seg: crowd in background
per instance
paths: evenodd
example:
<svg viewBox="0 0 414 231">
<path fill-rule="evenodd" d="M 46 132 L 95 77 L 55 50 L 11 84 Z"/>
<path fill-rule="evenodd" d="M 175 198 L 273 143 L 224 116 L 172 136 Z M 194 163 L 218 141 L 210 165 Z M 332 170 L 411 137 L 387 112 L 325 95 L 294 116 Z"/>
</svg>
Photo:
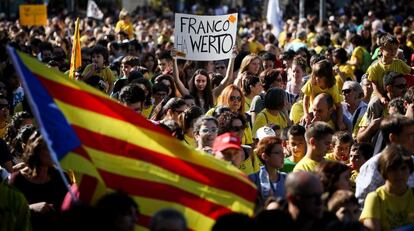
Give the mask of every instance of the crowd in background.
<svg viewBox="0 0 414 231">
<path fill-rule="evenodd" d="M 230 59 L 210 61 L 195 61 L 178 59 L 174 46 L 174 20 L 167 17 L 148 17 L 122 10 L 115 16 L 107 16 L 103 21 L 87 18 L 80 19 L 82 66 L 76 70 L 76 79 L 94 87 L 165 129 L 182 142 L 200 151 L 200 155 L 210 155 L 228 162 L 240 169 L 259 188 L 254 218 L 241 214 L 230 214 L 219 218 L 212 230 L 267 230 L 271 228 L 301 230 L 370 230 L 413 229 L 414 217 L 414 158 L 414 79 L 412 75 L 414 63 L 414 18 L 401 9 L 403 1 L 365 1 L 358 3 L 346 0 L 341 8 L 328 0 L 329 10 L 334 13 L 323 23 L 310 13 L 307 18 L 287 17 L 281 33 L 274 35 L 272 26 L 247 14 L 239 14 L 237 42 Z M 6 44 L 33 56 L 46 65 L 68 75 L 75 19 L 69 16 L 50 17 L 45 27 L 21 27 L 18 21 L 0 20 L 0 160 L 2 182 L 0 186 L 0 212 L 9 219 L 0 220 L 0 226 L 9 230 L 58 230 L 108 228 L 112 230 L 133 230 L 140 206 L 122 192 L 107 194 L 94 207 L 80 206 L 60 214 L 62 201 L 66 194 L 66 188 L 51 160 L 43 138 L 33 117 L 24 92 L 5 49 Z M 151 230 L 165 230 L 165 224 L 172 230 L 187 230 L 186 221 L 182 214 L 174 210 L 162 210 L 153 217 Z M 73 182 L 72 175 L 66 174 L 67 179 Z"/>
</svg>

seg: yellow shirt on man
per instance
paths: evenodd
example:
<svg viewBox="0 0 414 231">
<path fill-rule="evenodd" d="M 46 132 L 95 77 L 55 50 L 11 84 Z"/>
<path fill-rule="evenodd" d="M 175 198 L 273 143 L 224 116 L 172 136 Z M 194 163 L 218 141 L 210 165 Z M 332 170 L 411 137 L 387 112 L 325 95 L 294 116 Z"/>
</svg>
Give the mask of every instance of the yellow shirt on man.
<svg viewBox="0 0 414 231">
<path fill-rule="evenodd" d="M 319 162 L 313 160 L 306 156 L 304 156 L 295 166 L 292 172 L 303 171 L 313 172 L 316 167 L 319 163 Z"/>
</svg>

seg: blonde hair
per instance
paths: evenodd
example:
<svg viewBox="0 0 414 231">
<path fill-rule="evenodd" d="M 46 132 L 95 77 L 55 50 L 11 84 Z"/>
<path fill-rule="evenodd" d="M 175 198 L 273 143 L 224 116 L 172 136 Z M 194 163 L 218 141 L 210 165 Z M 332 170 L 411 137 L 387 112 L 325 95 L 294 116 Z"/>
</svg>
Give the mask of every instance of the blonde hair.
<svg viewBox="0 0 414 231">
<path fill-rule="evenodd" d="M 250 54 L 246 56 L 242 60 L 240 68 L 239 73 L 243 73 L 249 70 L 248 69 L 248 68 L 251 62 L 253 62 L 253 60 L 258 59 L 261 61 L 261 59 L 258 55 L 254 54 Z M 252 74 L 256 74 L 257 76 L 260 72 L 261 70 L 260 68 L 259 73 L 250 73 Z"/>
<path fill-rule="evenodd" d="M 125 9 L 122 9 L 119 14 L 119 20 L 123 20 L 128 16 L 130 16 L 129 12 Z"/>
<path fill-rule="evenodd" d="M 241 89 L 238 87 L 234 85 L 229 85 L 225 88 L 224 88 L 221 94 L 221 97 L 219 97 L 218 104 L 219 105 L 228 107 L 230 104 L 230 97 L 232 92 L 237 91 L 239 92 L 241 99 L 241 105 L 239 109 L 238 108 L 238 113 L 244 116 L 245 107 L 244 109 L 245 103 L 245 97 Z"/>
</svg>

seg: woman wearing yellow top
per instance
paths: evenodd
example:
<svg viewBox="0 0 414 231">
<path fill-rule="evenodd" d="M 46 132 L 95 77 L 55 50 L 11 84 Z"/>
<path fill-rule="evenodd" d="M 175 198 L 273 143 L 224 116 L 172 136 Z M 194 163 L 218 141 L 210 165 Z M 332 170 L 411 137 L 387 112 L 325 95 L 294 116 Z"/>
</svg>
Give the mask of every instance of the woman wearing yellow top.
<svg viewBox="0 0 414 231">
<path fill-rule="evenodd" d="M 233 85 L 228 85 L 223 91 L 218 99 L 218 101 L 217 106 L 221 106 L 228 107 L 231 111 L 240 115 L 246 119 L 245 111 L 244 106 L 245 108 L 245 98 L 241 90 L 237 86 Z M 242 140 L 242 144 L 246 144 L 249 145 L 253 143 L 251 129 L 251 128 L 248 122 L 247 125 L 244 129 Z M 212 115 L 215 109 L 216 108 L 212 108 L 205 114 L 210 115 Z"/>
<path fill-rule="evenodd" d="M 132 39 L 134 36 L 133 25 L 131 21 L 131 17 L 129 13 L 124 8 L 119 14 L 119 20 L 116 25 L 115 28 L 115 32 L 123 31 L 127 34 L 129 39 Z"/>
<path fill-rule="evenodd" d="M 334 50 L 333 55 L 334 70 L 336 74 L 335 78 L 338 89 L 342 89 L 342 87 L 344 82 L 350 80 L 355 80 L 355 77 L 353 72 L 352 65 L 351 65 L 347 63 L 348 59 L 347 53 L 345 49 L 343 48 L 338 48 Z"/>
<path fill-rule="evenodd" d="M 378 161 L 379 172 L 385 180 L 385 184 L 377 189 L 373 192 L 369 193 L 365 201 L 363 210 L 360 217 L 360 221 L 370 230 L 392 230 L 410 224 L 414 224 L 414 190 L 408 187 L 407 181 L 414 168 L 411 154 L 400 145 L 389 145 L 381 154 Z"/>
<path fill-rule="evenodd" d="M 267 126 L 272 126 L 276 125 L 283 129 L 289 126 L 290 122 L 288 118 L 287 114 L 284 113 L 284 108 L 286 104 L 287 98 L 286 100 L 286 95 L 283 89 L 277 88 L 271 88 L 266 93 L 264 101 L 265 109 L 258 114 L 254 123 L 253 128 L 253 134 L 256 138 L 256 132 L 260 127 Z"/>
<path fill-rule="evenodd" d="M 243 94 L 245 97 L 245 111 L 247 114 L 250 110 L 250 107 L 253 97 L 260 94 L 262 92 L 263 88 L 259 78 L 255 75 L 254 75 L 246 73 L 242 75 L 242 83 L 241 83 Z"/>
</svg>

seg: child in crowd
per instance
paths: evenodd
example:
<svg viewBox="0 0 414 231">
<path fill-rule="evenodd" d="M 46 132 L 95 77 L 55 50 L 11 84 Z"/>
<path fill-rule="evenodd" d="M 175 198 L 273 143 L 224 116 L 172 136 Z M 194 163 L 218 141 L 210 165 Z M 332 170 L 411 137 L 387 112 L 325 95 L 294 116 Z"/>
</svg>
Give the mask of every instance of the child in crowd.
<svg viewBox="0 0 414 231">
<path fill-rule="evenodd" d="M 293 169 L 298 162 L 302 159 L 306 152 L 306 146 L 305 133 L 306 131 L 304 127 L 299 125 L 292 125 L 287 131 L 287 139 L 284 143 L 284 147 L 288 155 L 284 160 L 284 166 L 281 170 L 282 172 L 286 172 L 287 173 L 292 172 Z"/>
<path fill-rule="evenodd" d="M 332 139 L 333 151 L 332 153 L 328 153 L 325 158 L 328 160 L 339 161 L 340 161 L 346 164 L 349 162 L 349 155 L 351 146 L 353 142 L 352 135 L 347 132 L 341 131 L 335 133 Z"/>
<path fill-rule="evenodd" d="M 335 78 L 333 74 L 332 66 L 328 60 L 321 60 L 312 66 L 313 71 L 311 77 L 301 90 L 304 94 L 303 104 L 304 114 L 304 118 L 307 125 L 311 124 L 312 117 L 310 111 L 314 99 L 318 94 L 322 93 L 326 93 L 332 96 L 335 105 L 336 117 L 336 124 L 339 130 L 345 130 L 346 126 L 343 120 L 343 112 L 341 102 L 342 100 L 339 91 L 335 82 Z"/>
<path fill-rule="evenodd" d="M 94 75 L 101 77 L 107 85 L 106 88 L 105 92 L 110 93 L 112 90 L 115 79 L 115 77 L 113 73 L 110 68 L 106 66 L 106 64 L 108 60 L 108 51 L 105 47 L 98 45 L 97 45 L 93 47 L 91 52 L 92 56 L 92 63 L 85 67 L 85 69 L 82 74 L 81 76 L 82 80 L 85 80 Z"/>
<path fill-rule="evenodd" d="M 287 84 L 286 89 L 287 92 L 296 96 L 300 93 L 302 85 L 302 79 L 305 74 L 306 76 L 306 60 L 301 57 L 295 57 L 293 60 L 291 69 L 289 72 L 290 77 L 288 77 L 289 81 Z"/>
<path fill-rule="evenodd" d="M 368 143 L 356 143 L 352 145 L 350 152 L 350 162 L 349 166 L 350 166 L 352 170 L 351 175 L 351 182 L 355 183 L 357 177 L 361 166 L 373 156 L 374 149 L 372 145 Z"/>
<path fill-rule="evenodd" d="M 391 72 L 395 72 L 404 74 L 408 74 L 412 72 L 412 68 L 403 61 L 396 58 L 396 54 L 398 50 L 399 43 L 396 37 L 392 35 L 388 34 L 380 38 L 380 49 L 382 56 L 368 68 L 367 72 L 368 76 L 367 79 L 371 81 L 373 89 L 373 94 L 371 98 L 370 104 L 379 99 L 383 105 L 388 104 L 389 100 L 385 92 L 383 81 L 385 74 Z"/>
</svg>

